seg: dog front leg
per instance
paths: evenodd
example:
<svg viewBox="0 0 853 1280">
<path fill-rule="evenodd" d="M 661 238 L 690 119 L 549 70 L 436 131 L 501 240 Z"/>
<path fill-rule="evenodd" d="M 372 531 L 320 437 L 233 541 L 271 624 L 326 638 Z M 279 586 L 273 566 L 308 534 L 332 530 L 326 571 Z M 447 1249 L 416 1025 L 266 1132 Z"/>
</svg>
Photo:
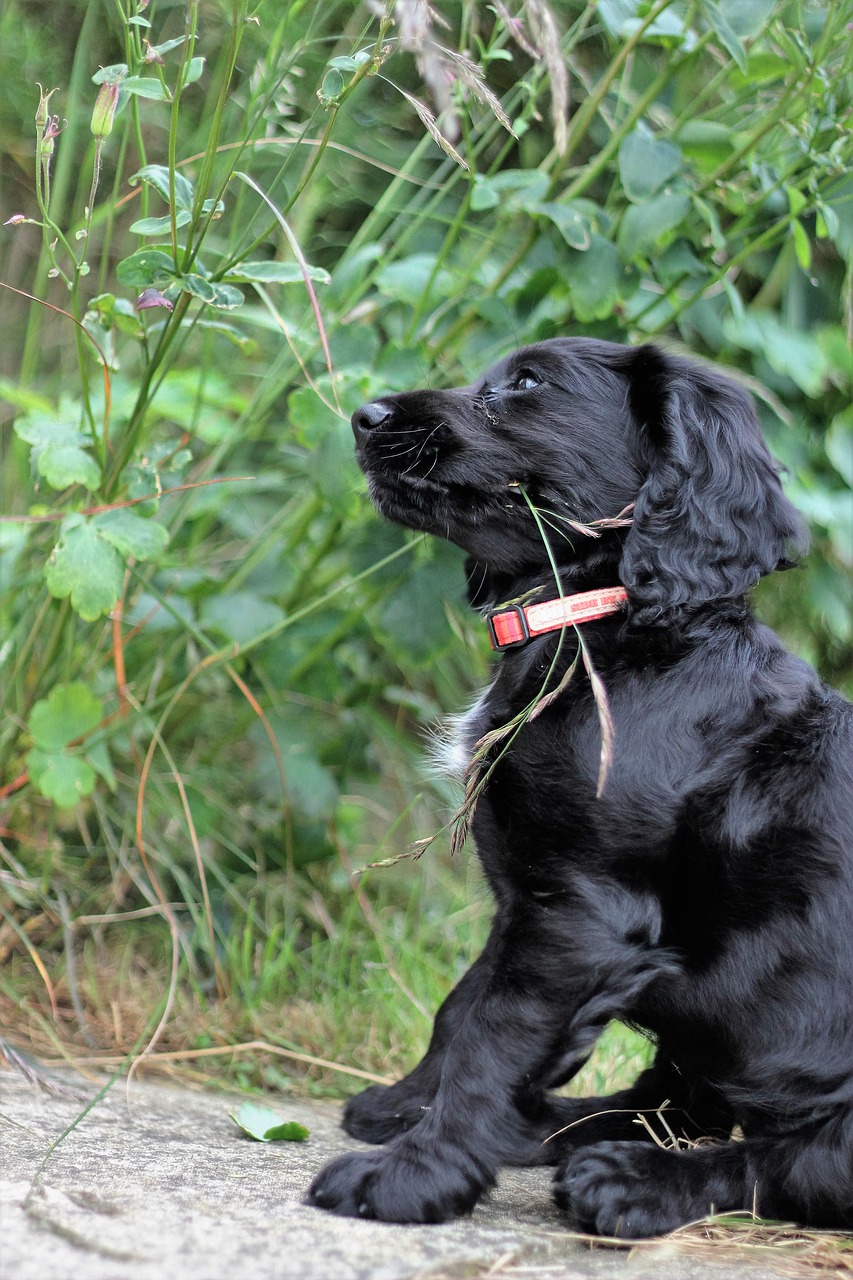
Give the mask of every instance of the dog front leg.
<svg viewBox="0 0 853 1280">
<path fill-rule="evenodd" d="M 502 925 L 499 915 L 494 923 L 482 953 L 443 1002 L 436 1016 L 428 1049 L 423 1059 L 406 1077 L 390 1086 L 372 1086 L 348 1101 L 344 1109 L 343 1127 L 352 1136 L 368 1143 L 383 1144 L 412 1128 L 421 1121 L 429 1110 L 439 1086 L 445 1052 L 466 1019 L 470 1008 L 488 987 L 499 950 Z"/>
<path fill-rule="evenodd" d="M 513 921 L 497 942 L 494 963 L 444 1048 L 437 1092 L 420 1122 L 378 1152 L 346 1154 L 329 1164 L 314 1181 L 308 1193 L 309 1202 L 339 1214 L 399 1222 L 437 1222 L 472 1209 L 504 1163 L 515 1163 L 539 1135 L 532 1135 L 523 1108 L 524 1098 L 572 1061 L 580 1065 L 606 1023 L 625 1008 L 669 962 L 666 956 L 634 943 L 610 937 L 590 953 L 589 919 L 570 922 L 553 912 L 541 911 Z"/>
</svg>

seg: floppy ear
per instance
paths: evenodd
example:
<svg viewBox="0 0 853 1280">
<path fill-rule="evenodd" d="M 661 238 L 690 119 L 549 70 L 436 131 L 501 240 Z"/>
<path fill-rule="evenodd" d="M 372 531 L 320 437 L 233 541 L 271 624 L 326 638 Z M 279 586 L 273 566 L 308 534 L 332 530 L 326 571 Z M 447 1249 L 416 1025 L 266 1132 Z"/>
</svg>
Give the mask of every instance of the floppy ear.
<svg viewBox="0 0 853 1280">
<path fill-rule="evenodd" d="M 631 371 L 631 406 L 641 434 L 640 453 L 648 474 L 636 501 L 633 524 L 624 545 L 619 577 L 627 589 L 633 620 L 648 625 L 659 623 L 676 608 L 741 596 L 772 570 L 792 565 L 787 552 L 805 550 L 805 528 L 800 516 L 784 496 L 776 466 L 764 442 L 749 396 L 735 383 L 712 368 L 667 355 L 649 346 L 638 349 Z"/>
</svg>

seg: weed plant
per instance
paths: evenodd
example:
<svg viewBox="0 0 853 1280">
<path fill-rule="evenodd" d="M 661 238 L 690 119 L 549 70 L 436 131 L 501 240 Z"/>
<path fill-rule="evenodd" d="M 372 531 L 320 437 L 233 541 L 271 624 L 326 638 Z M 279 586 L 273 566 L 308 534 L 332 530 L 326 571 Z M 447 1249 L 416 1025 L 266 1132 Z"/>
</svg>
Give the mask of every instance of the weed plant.
<svg viewBox="0 0 853 1280">
<path fill-rule="evenodd" d="M 0 858 L 0 1013 L 8 1035 L 39 1050 L 105 1062 L 147 1044 L 147 1061 L 216 1063 L 244 1082 L 276 1084 L 306 1070 L 319 1088 L 406 1069 L 424 1048 L 432 1011 L 477 950 L 489 908 L 467 852 L 450 861 L 440 839 L 422 859 L 352 880 L 358 866 L 392 857 L 442 826 L 458 803 L 420 768 L 424 727 L 487 679 L 486 640 L 463 606 L 460 554 L 378 522 L 353 462 L 348 414 L 381 391 L 467 378 L 517 343 L 574 331 L 626 342 L 658 338 L 730 364 L 756 395 L 766 430 L 815 533 L 809 571 L 762 588 L 761 609 L 836 684 L 853 682 L 851 323 L 853 228 L 850 5 L 766 0 L 619 0 L 499 3 L 279 3 L 68 0 L 56 29 L 19 0 L 8 0 L 0 24 L 8 71 L 0 95 L 3 126 L 4 313 L 0 573 Z M 616 1030 L 590 1072 L 592 1088 L 607 1088 L 638 1045 Z"/>
</svg>

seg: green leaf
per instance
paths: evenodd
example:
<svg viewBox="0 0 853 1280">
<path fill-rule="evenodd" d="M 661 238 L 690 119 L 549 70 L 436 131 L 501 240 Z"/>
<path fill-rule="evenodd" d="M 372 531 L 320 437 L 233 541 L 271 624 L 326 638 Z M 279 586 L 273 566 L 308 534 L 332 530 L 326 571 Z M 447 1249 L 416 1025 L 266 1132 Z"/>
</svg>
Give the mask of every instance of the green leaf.
<svg viewBox="0 0 853 1280">
<path fill-rule="evenodd" d="M 239 643 L 245 643 L 283 620 L 285 615 L 281 607 L 250 592 L 237 592 L 225 595 L 214 595 L 204 601 L 201 610 L 200 619 L 204 627 L 217 629 L 228 638 Z"/>
<path fill-rule="evenodd" d="M 95 85 L 122 83 L 128 74 L 129 69 L 126 64 L 113 64 L 106 67 L 102 67 L 90 78 Z"/>
<path fill-rule="evenodd" d="M 288 396 L 286 419 L 296 442 L 313 455 L 321 442 L 330 429 L 330 416 L 328 408 L 311 387 L 303 386 L 297 388 Z"/>
<path fill-rule="evenodd" d="M 198 56 L 192 58 L 187 66 L 183 79 L 183 86 L 185 87 L 198 81 L 202 76 L 206 59 L 202 56 Z"/>
<path fill-rule="evenodd" d="M 562 204 L 555 202 L 544 202 L 536 206 L 536 211 L 548 218 L 557 228 L 571 247 L 580 250 L 588 249 L 591 242 L 591 220 L 586 212 L 569 204 Z"/>
<path fill-rule="evenodd" d="M 440 297 L 446 297 L 454 290 L 453 279 L 449 271 L 440 268 L 433 279 L 433 274 L 437 260 L 435 255 L 430 253 L 417 253 L 382 267 L 376 276 L 376 284 L 381 293 L 413 306 L 421 302 L 431 281 L 431 293 Z"/>
<path fill-rule="evenodd" d="M 130 185 L 137 185 L 140 181 L 149 184 L 160 194 L 167 204 L 171 204 L 170 172 L 167 166 L 155 165 L 145 165 L 129 178 Z M 175 206 L 178 210 L 192 210 L 194 194 L 193 185 L 183 174 L 176 172 L 174 176 Z"/>
<path fill-rule="evenodd" d="M 150 517 L 158 510 L 157 495 L 178 485 L 183 481 L 185 469 L 192 460 L 191 452 L 185 449 L 176 451 L 172 442 L 164 441 L 160 443 L 150 442 L 142 455 L 129 464 L 125 472 L 128 496 L 132 499 L 144 497 L 151 499 L 132 508 L 136 515 Z"/>
<path fill-rule="evenodd" d="M 150 236 L 155 235 L 160 236 L 169 232 L 172 224 L 170 215 L 155 217 L 148 217 L 137 220 L 129 227 L 129 231 L 137 235 Z M 176 228 L 181 228 L 191 222 L 191 213 L 186 210 L 177 210 L 175 217 Z"/>
<path fill-rule="evenodd" d="M 682 152 L 675 143 L 654 137 L 646 127 L 641 125 L 626 137 L 619 148 L 618 162 L 623 187 L 628 198 L 634 202 L 643 202 L 658 192 L 679 169 L 682 161 Z"/>
<path fill-rule="evenodd" d="M 762 355 L 776 372 L 788 377 L 809 396 L 818 397 L 823 388 L 828 365 L 827 359 L 814 335 L 785 325 L 769 311 L 757 310 L 738 317 L 732 317 L 725 321 L 723 327 L 726 337 L 740 347 Z"/>
<path fill-rule="evenodd" d="M 97 761 L 70 749 L 68 744 L 88 734 L 100 724 L 103 716 L 102 704 L 83 683 L 74 682 L 56 686 L 46 698 L 34 704 L 27 728 L 35 744 L 26 757 L 27 770 L 36 790 L 62 807 L 69 807 L 93 790 L 98 765 L 109 767 L 105 744 L 101 744 Z"/>
<path fill-rule="evenodd" d="M 739 37 L 748 39 L 755 36 L 763 29 L 777 4 L 777 0 L 718 0 L 715 7 Z"/>
<path fill-rule="evenodd" d="M 742 41 L 730 22 L 728 17 L 721 6 L 713 3 L 709 0 L 705 0 L 704 9 L 709 22 L 723 46 L 737 64 L 742 73 L 746 73 L 748 65 L 747 55 Z M 738 1 L 743 4 L 743 0 Z"/>
<path fill-rule="evenodd" d="M 229 284 L 217 283 L 212 286 L 214 295 L 211 301 L 211 305 L 219 309 L 232 310 L 242 305 L 244 301 L 244 296 L 241 290 Z"/>
<path fill-rule="evenodd" d="M 321 99 L 327 101 L 333 101 L 337 99 L 344 90 L 344 79 L 339 69 L 333 67 L 325 74 L 320 91 Z"/>
<path fill-rule="evenodd" d="M 589 248 L 584 252 L 572 252 L 567 278 L 573 310 L 576 317 L 582 323 L 609 317 L 619 297 L 624 275 L 624 269 L 616 248 L 610 241 L 596 234 L 592 234 Z"/>
<path fill-rule="evenodd" d="M 254 1140 L 267 1142 L 284 1140 L 293 1141 L 305 1141 L 310 1135 L 308 1129 L 296 1121 L 285 1122 L 269 1107 L 255 1103 L 247 1102 L 242 1104 L 236 1112 L 229 1113 L 231 1118 L 240 1129 Z"/>
<path fill-rule="evenodd" d="M 86 437 L 79 427 L 78 409 L 76 405 L 71 405 L 67 413 L 44 412 L 39 410 L 33 411 L 19 418 L 14 425 L 14 432 L 22 440 L 32 445 L 40 447 L 85 443 Z"/>
<path fill-rule="evenodd" d="M 691 207 L 690 197 L 684 191 L 657 195 L 643 204 L 628 206 L 621 222 L 617 238 L 618 247 L 624 258 L 628 261 L 646 257 L 655 246 L 662 241 L 683 222 Z"/>
<path fill-rule="evenodd" d="M 110 611 L 120 597 L 123 582 L 124 564 L 118 553 L 99 533 L 93 522 L 75 513 L 62 521 L 60 537 L 47 562 L 44 572 L 48 589 L 55 598 L 70 598 L 72 606 L 85 621 L 93 621 Z"/>
<path fill-rule="evenodd" d="M 181 287 L 183 291 L 207 303 L 213 302 L 216 296 L 214 288 L 209 282 L 200 275 L 190 273 L 180 278 Z"/>
<path fill-rule="evenodd" d="M 799 216 L 808 203 L 807 197 L 795 187 L 786 187 L 786 191 L 788 199 L 789 208 L 793 217 Z"/>
<path fill-rule="evenodd" d="M 157 558 L 168 543 L 169 535 L 166 529 L 152 520 L 142 517 L 130 508 L 124 507 L 102 512 L 92 518 L 92 523 L 100 535 L 125 557 L 131 556 L 138 560 L 151 560 Z"/>
<path fill-rule="evenodd" d="M 158 78 L 150 77 L 143 77 L 133 76 L 122 80 L 122 89 L 128 93 L 147 99 L 157 101 L 171 101 L 171 97 Z"/>
<path fill-rule="evenodd" d="M 811 266 L 811 245 L 805 228 L 798 218 L 794 218 L 791 222 L 795 251 L 798 262 L 802 269 L 808 271 Z"/>
<path fill-rule="evenodd" d="M 507 169 L 492 175 L 488 181 L 492 190 L 498 193 L 502 210 L 510 213 L 518 211 L 534 211 L 539 202 L 546 199 L 550 184 L 547 174 L 537 169 Z"/>
<path fill-rule="evenodd" d="M 282 1123 L 267 1130 L 263 1137 L 263 1141 L 306 1141 L 310 1135 L 310 1131 L 299 1122 L 291 1121 Z"/>
<path fill-rule="evenodd" d="M 819 203 L 817 207 L 816 226 L 816 234 L 818 239 L 836 238 L 839 230 L 840 224 L 836 211 L 827 205 Z"/>
<path fill-rule="evenodd" d="M 829 234 L 844 260 L 849 260 L 853 254 L 853 174 L 848 172 L 824 191 L 821 207 Z"/>
<path fill-rule="evenodd" d="M 91 437 L 78 427 L 78 406 L 71 405 L 64 412 L 50 413 L 34 411 L 19 418 L 14 425 L 15 434 L 31 446 L 31 461 L 36 472 L 43 477 L 54 490 L 61 491 L 78 482 L 93 490 L 99 486 L 101 475 L 98 465 L 85 448 L 91 444 Z"/>
<path fill-rule="evenodd" d="M 686 122 L 678 131 L 677 140 L 682 152 L 693 161 L 703 174 L 711 172 L 728 158 L 734 149 L 734 137 L 731 129 L 720 122 L 700 119 Z"/>
<path fill-rule="evenodd" d="M 82 484 L 89 490 L 97 490 L 101 477 L 100 469 L 92 456 L 79 446 L 67 444 L 33 451 L 37 456 L 37 470 L 54 490 L 60 491 L 74 484 Z"/>
<path fill-rule="evenodd" d="M 74 805 L 82 798 L 92 793 L 96 778 L 95 770 L 82 757 L 65 752 L 46 753 L 35 747 L 25 757 L 28 774 L 37 791 L 63 809 Z"/>
<path fill-rule="evenodd" d="M 709 237 L 712 247 L 718 250 L 726 248 L 727 244 L 726 238 L 723 232 L 717 212 L 712 203 L 704 200 L 693 192 L 692 200 L 694 209 L 708 224 L 710 233 Z"/>
<path fill-rule="evenodd" d="M 318 491 L 334 509 L 343 513 L 353 501 L 359 485 L 359 473 L 351 442 L 340 428 L 339 423 L 332 419 L 330 428 L 325 431 L 317 448 L 309 460 L 310 472 Z"/>
<path fill-rule="evenodd" d="M 475 211 L 483 211 L 498 206 L 500 199 L 499 194 L 488 177 L 481 174 L 475 174 L 470 202 L 471 209 Z"/>
<path fill-rule="evenodd" d="M 301 267 L 296 263 L 272 261 L 245 261 L 239 263 L 227 273 L 224 279 L 228 281 L 240 281 L 270 283 L 288 283 L 303 282 L 304 278 Z M 329 283 L 331 278 L 328 272 L 315 266 L 307 266 L 307 273 L 310 279 L 323 283 Z"/>
<path fill-rule="evenodd" d="M 748 86 L 757 83 L 783 79 L 792 71 L 792 62 L 778 53 L 752 49 L 749 54 L 746 72 L 737 71 L 730 78 L 729 83 L 733 89 L 741 91 Z"/>
<path fill-rule="evenodd" d="M 100 724 L 103 715 L 101 703 L 91 692 L 87 686 L 79 682 L 56 685 L 46 699 L 36 702 L 30 714 L 28 729 L 36 745 L 47 751 L 61 749 L 74 740 L 84 736 Z"/>
<path fill-rule="evenodd" d="M 109 332 L 113 327 L 130 336 L 139 336 L 141 331 L 140 321 L 133 305 L 128 299 L 105 293 L 90 299 L 84 318 L 84 323 L 90 318 L 97 319 L 97 325 L 101 332 Z"/>
<path fill-rule="evenodd" d="M 117 783 L 110 759 L 106 741 L 102 740 L 86 748 L 84 755 L 85 760 L 106 783 L 111 792 L 115 792 L 117 788 Z"/>
<path fill-rule="evenodd" d="M 158 248 L 148 247 L 140 250 L 117 264 L 116 272 L 119 282 L 129 288 L 161 287 L 172 282 L 175 277 L 175 267 L 171 255 Z"/>
<path fill-rule="evenodd" d="M 650 5 L 644 0 L 599 0 L 597 9 L 611 35 L 622 38 L 634 35 L 650 11 Z M 678 45 L 684 42 L 691 33 L 685 30 L 684 21 L 678 14 L 665 9 L 657 17 L 645 30 L 643 37 L 644 42 L 661 44 L 665 46 Z"/>
<path fill-rule="evenodd" d="M 152 47 L 154 51 L 162 55 L 185 43 L 187 38 L 185 34 L 171 39 Z"/>
</svg>

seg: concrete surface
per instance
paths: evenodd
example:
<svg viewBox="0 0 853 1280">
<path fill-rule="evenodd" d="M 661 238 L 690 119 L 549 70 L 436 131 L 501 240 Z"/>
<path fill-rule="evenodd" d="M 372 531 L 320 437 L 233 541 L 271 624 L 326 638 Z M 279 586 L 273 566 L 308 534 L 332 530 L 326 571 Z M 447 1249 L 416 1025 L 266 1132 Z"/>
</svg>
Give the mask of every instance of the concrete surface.
<svg viewBox="0 0 853 1280">
<path fill-rule="evenodd" d="M 5 1280 L 352 1280 L 713 1280 L 777 1280 L 781 1273 L 734 1258 L 713 1263 L 665 1244 L 628 1251 L 588 1247 L 572 1237 L 550 1199 L 548 1170 L 507 1171 L 494 1192 L 470 1218 L 436 1227 L 400 1226 L 336 1218 L 301 1203 L 312 1174 L 331 1156 L 357 1145 L 338 1129 L 338 1107 L 284 1096 L 270 1102 L 283 1119 L 295 1119 L 311 1129 L 308 1142 L 263 1144 L 244 1138 L 228 1116 L 245 1098 L 143 1081 L 118 1081 L 70 1133 L 50 1149 L 98 1090 L 75 1077 L 83 1102 L 43 1091 L 14 1071 L 0 1071 L 0 1279 Z"/>
</svg>

